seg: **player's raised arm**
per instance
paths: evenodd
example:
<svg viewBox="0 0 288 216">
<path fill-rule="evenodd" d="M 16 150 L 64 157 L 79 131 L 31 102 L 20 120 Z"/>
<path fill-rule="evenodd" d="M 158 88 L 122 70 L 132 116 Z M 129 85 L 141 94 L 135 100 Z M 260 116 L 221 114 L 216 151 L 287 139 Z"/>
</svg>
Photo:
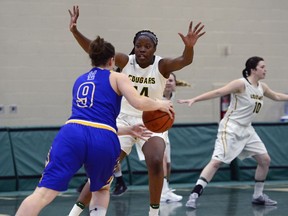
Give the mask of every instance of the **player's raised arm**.
<svg viewBox="0 0 288 216">
<path fill-rule="evenodd" d="M 91 42 L 91 40 L 87 38 L 82 34 L 78 31 L 77 26 L 77 22 L 79 15 L 79 6 L 77 5 L 75 6 L 74 4 L 72 11 L 70 9 L 68 10 L 70 15 L 70 22 L 69 26 L 70 30 L 80 46 L 88 53 L 89 49 L 89 46 Z"/>
<path fill-rule="evenodd" d="M 182 40 L 184 44 L 184 49 L 182 55 L 176 58 L 164 58 L 159 62 L 159 66 L 160 72 L 165 76 L 163 77 L 168 77 L 171 72 L 179 70 L 188 65 L 192 63 L 194 55 L 194 47 L 198 39 L 204 35 L 206 31 L 202 31 L 204 27 L 204 25 L 200 22 L 193 27 L 193 22 L 191 21 L 189 25 L 188 32 L 186 36 L 185 37 L 182 33 L 178 33 Z"/>
</svg>

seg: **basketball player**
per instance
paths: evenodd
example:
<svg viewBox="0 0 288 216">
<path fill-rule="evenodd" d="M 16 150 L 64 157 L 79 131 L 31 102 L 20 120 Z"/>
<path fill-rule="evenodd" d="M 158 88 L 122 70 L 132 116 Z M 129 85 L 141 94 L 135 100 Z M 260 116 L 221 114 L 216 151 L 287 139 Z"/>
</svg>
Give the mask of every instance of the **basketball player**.
<svg viewBox="0 0 288 216">
<path fill-rule="evenodd" d="M 114 46 L 98 36 L 89 46 L 89 54 L 93 68 L 88 72 L 80 76 L 75 82 L 73 88 L 72 114 L 70 118 L 60 130 L 53 143 L 48 156 L 48 161 L 39 183 L 33 194 L 27 197 L 20 206 L 16 214 L 18 216 L 35 216 L 59 194 L 59 192 L 67 190 L 68 184 L 73 175 L 84 165 L 88 176 L 90 180 L 90 189 L 92 192 L 92 198 L 90 204 L 90 215 L 105 216 L 109 202 L 110 193 L 109 186 L 112 179 L 113 171 L 120 154 L 120 145 L 117 133 L 116 119 L 120 111 L 121 100 L 123 95 L 134 108 L 142 110 L 161 110 L 168 113 L 172 118 L 173 112 L 172 103 L 168 101 L 154 100 L 147 97 L 140 96 L 133 86 L 132 83 L 126 75 L 111 71 L 115 64 L 114 60 L 115 52 Z"/>
<path fill-rule="evenodd" d="M 172 192 L 174 191 L 169 188 L 169 182 L 171 170 L 171 151 L 170 142 L 167 130 L 165 133 L 164 131 L 164 137 L 166 145 L 165 151 L 163 159 L 163 167 L 164 177 L 162 190 L 161 197 L 161 202 L 169 202 L 167 203 L 181 201 L 183 197 Z M 163 94 L 164 98 L 169 100 L 174 101 L 176 88 L 177 85 L 182 86 L 187 86 L 188 84 L 182 81 L 177 81 L 176 79 L 176 75 L 172 72 L 166 82 L 165 87 Z M 123 194 L 127 189 L 127 187 L 123 178 L 120 163 L 116 171 L 114 173 L 115 179 L 113 180 L 116 180 L 116 185 L 112 195 L 117 196 L 119 196 Z M 138 156 L 140 160 L 144 160 L 145 158 L 142 151 L 138 147 L 138 145 L 136 145 Z"/>
<path fill-rule="evenodd" d="M 178 33 L 184 44 L 184 51 L 178 58 L 162 58 L 155 54 L 158 42 L 156 35 L 152 32 L 148 30 L 139 31 L 135 36 L 133 40 L 134 47 L 130 56 L 123 53 L 116 53 L 115 58 L 115 65 L 120 68 L 121 72 L 127 75 L 133 83 L 134 86 L 140 94 L 149 97 L 156 99 L 161 99 L 165 86 L 166 80 L 173 71 L 177 71 L 192 63 L 194 52 L 194 47 L 197 41 L 206 32 L 202 32 L 204 26 L 199 22 L 192 30 L 192 23 L 191 21 L 186 37 L 182 33 Z M 159 214 L 159 207 L 163 181 L 163 156 L 165 149 L 165 141 L 163 138 L 163 133 L 154 134 L 146 142 L 131 136 L 124 136 L 120 137 L 121 150 L 120 160 L 129 155 L 134 144 L 139 145 L 145 157 L 145 161 L 147 166 L 149 179 L 150 205 L 149 216 L 155 216 Z M 121 105 L 121 111 L 117 120 L 117 125 L 133 125 L 138 123 L 142 123 L 142 112 L 135 109 L 129 105 L 124 98 Z M 71 18 L 70 23 L 70 30 L 81 47 L 87 52 L 91 41 L 78 31 L 76 23 L 79 16 L 79 6 L 74 6 L 72 11 L 69 10 Z M 79 200 L 81 203 L 82 198 L 87 192 L 84 187 L 80 195 Z M 70 214 L 70 216 L 80 215 L 77 213 L 75 214 Z M 76 204 L 74 207 L 79 208 Z"/>
<path fill-rule="evenodd" d="M 162 191 L 161 196 L 161 202 L 176 202 L 181 201 L 183 197 L 175 194 L 169 187 L 169 179 L 171 171 L 171 152 L 170 143 L 168 135 L 168 131 L 167 131 L 163 133 L 163 135 L 166 145 L 165 151 L 163 159 L 163 169 L 164 175 Z M 127 189 L 127 187 L 124 180 L 121 169 L 121 164 L 119 164 L 115 172 L 114 173 L 115 178 L 114 179 L 116 182 L 114 190 L 112 194 L 112 196 L 121 196 Z M 164 98 L 172 101 L 173 103 L 176 87 L 176 75 L 172 72 L 166 82 L 165 87 L 163 94 Z M 139 160 L 145 160 L 145 157 L 142 151 L 139 147 L 139 145 L 136 145 L 137 155 L 138 153 Z"/>
<path fill-rule="evenodd" d="M 197 102 L 212 99 L 226 95 L 231 93 L 231 103 L 224 117 L 220 122 L 214 150 L 211 161 L 206 166 L 203 170 L 185 206 L 195 209 L 198 197 L 202 194 L 203 190 L 211 180 L 222 163 L 228 164 L 237 157 L 241 159 L 252 157 L 257 161 L 257 168 L 255 174 L 255 180 L 254 193 L 252 197 L 252 203 L 258 205 L 272 206 L 277 205 L 277 202 L 271 199 L 263 193 L 265 180 L 269 169 L 270 161 L 270 157 L 266 149 L 264 144 L 256 133 L 251 124 L 253 120 L 260 111 L 263 105 L 263 97 L 265 96 L 276 101 L 283 101 L 288 100 L 288 95 L 271 90 L 268 85 L 259 81 L 265 78 L 267 70 L 263 58 L 255 56 L 250 58 L 246 61 L 246 66 L 243 72 L 243 78 L 232 81 L 223 87 L 200 95 L 191 99 L 183 100 L 179 100 L 179 103 L 186 103 L 190 106 Z"/>
<path fill-rule="evenodd" d="M 169 183 L 171 171 L 171 149 L 170 142 L 167 130 L 165 133 L 164 131 L 165 137 L 166 147 L 163 160 L 163 164 L 164 178 L 161 196 L 161 202 L 177 202 L 181 201 L 183 197 L 172 192 L 174 191 L 169 188 Z M 176 85 L 176 75 L 172 72 L 167 80 L 163 94 L 164 98 L 173 102 L 175 97 Z"/>
</svg>

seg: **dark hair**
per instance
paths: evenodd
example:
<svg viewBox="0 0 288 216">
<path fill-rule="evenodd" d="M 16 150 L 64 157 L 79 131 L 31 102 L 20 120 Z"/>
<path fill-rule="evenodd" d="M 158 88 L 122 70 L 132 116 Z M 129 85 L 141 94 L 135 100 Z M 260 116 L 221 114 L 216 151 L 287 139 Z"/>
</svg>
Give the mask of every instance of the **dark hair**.
<svg viewBox="0 0 288 216">
<path fill-rule="evenodd" d="M 251 57 L 246 61 L 245 68 L 242 72 L 243 77 L 245 78 L 251 75 L 251 71 L 252 69 L 256 69 L 257 66 L 260 61 L 264 61 L 265 60 L 261 57 L 256 56 L 252 57 Z"/>
<path fill-rule="evenodd" d="M 90 56 L 92 66 L 98 66 L 105 65 L 109 59 L 115 56 L 115 49 L 113 45 L 105 40 L 99 36 L 97 36 L 97 38 L 90 43 L 89 50 L 89 58 Z"/>
<path fill-rule="evenodd" d="M 133 48 L 129 55 L 134 54 L 135 54 L 135 44 L 137 40 L 140 36 L 145 36 L 149 38 L 154 44 L 155 48 L 158 44 L 158 39 L 155 33 L 149 30 L 142 30 L 138 32 L 137 32 L 134 37 L 133 42 L 134 47 Z"/>
</svg>

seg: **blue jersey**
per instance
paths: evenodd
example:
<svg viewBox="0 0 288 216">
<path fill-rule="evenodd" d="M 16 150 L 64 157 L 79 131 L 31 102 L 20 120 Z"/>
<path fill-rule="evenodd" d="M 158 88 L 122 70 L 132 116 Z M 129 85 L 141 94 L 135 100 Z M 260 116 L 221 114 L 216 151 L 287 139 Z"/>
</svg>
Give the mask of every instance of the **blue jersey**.
<svg viewBox="0 0 288 216">
<path fill-rule="evenodd" d="M 104 69 L 96 68 L 92 68 L 90 71 L 80 76 L 75 82 L 73 88 L 72 116 L 68 119 L 75 119 L 88 121 L 103 124 L 108 125 L 112 127 L 117 130 L 116 119 L 120 111 L 121 102 L 122 96 L 120 96 L 115 92 L 111 86 L 109 78 L 111 71 Z"/>
</svg>

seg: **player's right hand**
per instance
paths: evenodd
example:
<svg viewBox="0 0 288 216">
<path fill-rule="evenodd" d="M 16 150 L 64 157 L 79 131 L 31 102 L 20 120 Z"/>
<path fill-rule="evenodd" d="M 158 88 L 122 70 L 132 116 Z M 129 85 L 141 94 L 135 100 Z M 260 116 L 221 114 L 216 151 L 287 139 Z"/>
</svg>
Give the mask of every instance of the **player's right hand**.
<svg viewBox="0 0 288 216">
<path fill-rule="evenodd" d="M 180 99 L 176 101 L 180 104 L 188 104 L 188 106 L 190 106 L 195 103 L 195 101 L 192 97 L 192 99 Z"/>
<path fill-rule="evenodd" d="M 161 108 L 158 110 L 160 110 L 169 114 L 170 118 L 173 119 L 175 115 L 175 111 L 173 107 L 173 103 L 169 100 L 158 100 L 158 101 L 163 104 L 161 104 Z"/>
</svg>

